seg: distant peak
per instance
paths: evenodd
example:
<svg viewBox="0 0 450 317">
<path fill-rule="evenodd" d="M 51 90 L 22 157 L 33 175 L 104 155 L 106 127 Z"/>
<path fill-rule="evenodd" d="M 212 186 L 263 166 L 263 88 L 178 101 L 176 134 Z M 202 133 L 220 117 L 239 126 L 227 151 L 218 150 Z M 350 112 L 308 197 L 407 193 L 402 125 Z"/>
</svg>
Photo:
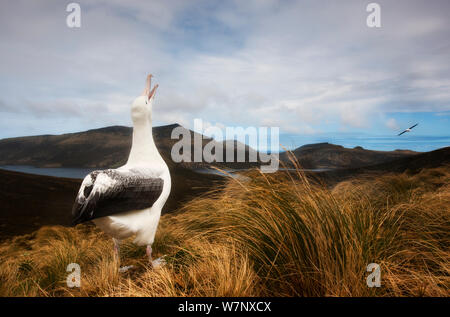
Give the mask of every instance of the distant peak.
<svg viewBox="0 0 450 317">
<path fill-rule="evenodd" d="M 84 132 L 94 132 L 113 133 L 124 132 L 128 132 L 133 128 L 131 127 L 124 126 L 114 125 L 116 126 L 111 126 L 94 129 L 91 129 Z M 174 124 L 158 126 L 152 127 L 155 129 L 160 130 L 158 129 L 164 130 L 169 129 L 173 129 L 177 127 L 182 127 L 178 123 L 174 123 Z"/>
<path fill-rule="evenodd" d="M 115 125 L 116 126 L 111 126 L 94 129 L 91 129 L 84 132 L 118 132 L 127 131 L 131 129 L 130 127 Z"/>
<path fill-rule="evenodd" d="M 342 148 L 342 146 L 340 145 L 331 144 L 327 142 L 321 142 L 323 143 L 307 144 L 302 146 L 297 149 L 302 149 L 302 150 L 306 149 L 310 149 L 327 148 Z"/>
<path fill-rule="evenodd" d="M 155 128 L 171 129 L 173 129 L 179 127 L 183 127 L 180 124 L 176 123 L 173 124 L 165 125 L 154 127 Z"/>
</svg>

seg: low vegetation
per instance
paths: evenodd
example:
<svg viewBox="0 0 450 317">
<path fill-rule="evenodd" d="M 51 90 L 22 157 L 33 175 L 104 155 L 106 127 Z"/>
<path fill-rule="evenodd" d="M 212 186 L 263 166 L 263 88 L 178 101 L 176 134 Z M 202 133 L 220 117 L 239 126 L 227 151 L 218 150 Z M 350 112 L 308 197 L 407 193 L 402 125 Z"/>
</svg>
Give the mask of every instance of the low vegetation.
<svg viewBox="0 0 450 317">
<path fill-rule="evenodd" d="M 135 265 L 128 273 L 119 273 L 111 239 L 91 225 L 80 225 L 74 228 L 44 227 L 33 234 L 17 237 L 0 246 L 0 296 L 449 296 L 450 276 L 450 166 L 425 170 L 415 175 L 403 174 L 375 175 L 362 177 L 339 183 L 331 188 L 312 180 L 300 172 L 272 174 L 248 173 L 245 179 L 231 180 L 221 189 L 193 200 L 176 213 L 162 217 L 153 249 L 156 257 L 165 255 L 167 265 L 153 270 L 147 263 L 144 247 L 138 247 L 126 240 L 121 249 L 121 265 Z M 73 262 L 81 266 L 81 288 L 69 288 L 66 283 L 66 266 Z M 366 270 L 368 263 L 378 263 L 381 269 L 381 287 L 369 288 L 366 283 L 368 274 Z"/>
</svg>

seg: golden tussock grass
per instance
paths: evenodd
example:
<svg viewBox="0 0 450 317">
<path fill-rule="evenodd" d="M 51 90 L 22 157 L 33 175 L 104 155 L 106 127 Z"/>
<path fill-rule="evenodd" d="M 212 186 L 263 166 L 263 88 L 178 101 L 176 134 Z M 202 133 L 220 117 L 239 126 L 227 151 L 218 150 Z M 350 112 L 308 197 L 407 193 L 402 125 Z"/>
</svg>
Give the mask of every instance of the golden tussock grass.
<svg viewBox="0 0 450 317">
<path fill-rule="evenodd" d="M 0 296 L 449 296 L 450 276 L 450 167 L 423 170 L 415 175 L 402 174 L 361 177 L 340 183 L 331 188 L 310 180 L 300 170 L 290 173 L 262 174 L 256 171 L 246 173 L 246 180 L 230 180 L 224 188 L 192 200 L 176 213 L 162 217 L 153 248 L 155 257 L 165 255 L 167 265 L 156 269 L 149 267 L 145 255 L 145 248 L 135 246 L 128 240 L 124 241 L 121 250 L 121 265 L 135 265 L 128 273 L 119 273 L 111 239 L 92 226 L 80 225 L 74 228 L 45 227 L 30 235 L 18 237 L 0 246 Z M 73 262 L 81 266 L 81 288 L 68 288 L 66 284 L 66 266 Z M 366 283 L 368 263 L 378 263 L 381 268 L 381 288 L 369 288 Z"/>
</svg>

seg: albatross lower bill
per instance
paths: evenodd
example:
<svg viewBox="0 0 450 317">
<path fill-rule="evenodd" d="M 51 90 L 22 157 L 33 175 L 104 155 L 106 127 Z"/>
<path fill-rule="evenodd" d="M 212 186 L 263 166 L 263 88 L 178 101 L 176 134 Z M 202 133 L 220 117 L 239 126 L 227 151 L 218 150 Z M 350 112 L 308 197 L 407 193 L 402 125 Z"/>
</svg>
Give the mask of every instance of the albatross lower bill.
<svg viewBox="0 0 450 317">
<path fill-rule="evenodd" d="M 152 261 L 152 246 L 159 221 L 162 209 L 169 195 L 171 187 L 171 180 L 169 170 L 166 164 L 157 149 L 152 136 L 152 105 L 158 84 L 151 89 L 151 74 L 147 78 L 146 87 L 142 95 L 136 98 L 132 104 L 131 111 L 133 126 L 132 146 L 127 163 L 119 168 L 95 171 L 85 177 L 80 188 L 72 210 L 73 225 L 92 220 L 101 230 L 113 237 L 116 255 L 118 256 L 120 240 L 135 235 L 134 244 L 147 246 L 147 253 L 150 263 L 155 266 L 160 264 L 161 260 Z"/>
</svg>

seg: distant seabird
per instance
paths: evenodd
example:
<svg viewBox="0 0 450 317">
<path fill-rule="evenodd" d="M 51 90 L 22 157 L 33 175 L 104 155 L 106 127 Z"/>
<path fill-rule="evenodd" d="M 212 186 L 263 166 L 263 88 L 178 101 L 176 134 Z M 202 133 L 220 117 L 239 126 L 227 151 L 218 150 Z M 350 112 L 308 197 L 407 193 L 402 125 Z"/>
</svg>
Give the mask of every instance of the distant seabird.
<svg viewBox="0 0 450 317">
<path fill-rule="evenodd" d="M 407 132 L 410 132 L 411 130 L 412 129 L 418 125 L 418 123 L 416 123 L 416 124 L 405 130 L 398 134 L 398 136 L 399 136 Z"/>
<path fill-rule="evenodd" d="M 92 220 L 102 230 L 113 237 L 116 256 L 119 252 L 120 240 L 135 235 L 134 243 L 147 246 L 147 254 L 151 264 L 158 265 L 160 261 L 153 261 L 151 256 L 154 239 L 162 209 L 169 195 L 171 187 L 171 177 L 167 166 L 157 149 L 152 136 L 152 106 L 157 85 L 150 91 L 152 74 L 147 77 L 146 87 L 142 95 L 134 100 L 131 109 L 131 115 L 133 123 L 133 130 L 132 145 L 128 160 L 124 166 L 114 169 L 95 171 L 85 177 L 80 188 L 72 210 L 73 225 Z"/>
</svg>

